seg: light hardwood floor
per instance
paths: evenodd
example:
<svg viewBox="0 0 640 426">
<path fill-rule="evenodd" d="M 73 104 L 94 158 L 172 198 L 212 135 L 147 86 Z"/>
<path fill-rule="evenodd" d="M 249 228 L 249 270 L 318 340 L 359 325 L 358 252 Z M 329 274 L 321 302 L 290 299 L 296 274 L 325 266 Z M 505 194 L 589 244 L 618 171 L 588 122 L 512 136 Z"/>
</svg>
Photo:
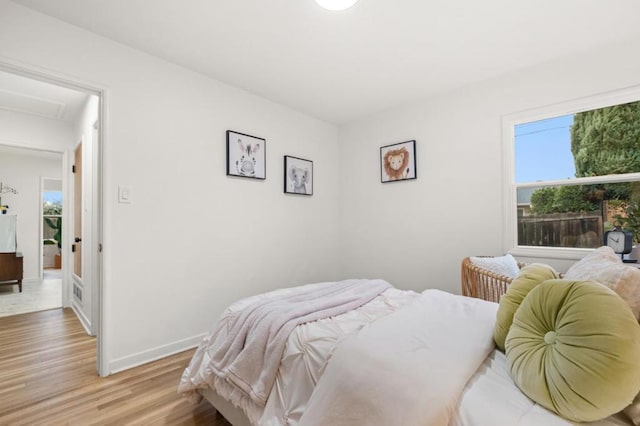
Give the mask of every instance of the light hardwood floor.
<svg viewBox="0 0 640 426">
<path fill-rule="evenodd" d="M 54 309 L 46 311 L 0 318 L 0 425 L 202 425 L 229 426 L 228 422 L 204 401 L 194 407 L 176 392 L 178 381 L 193 354 L 193 350 L 182 353 L 101 379 L 96 372 L 95 339 L 88 336 L 71 310 Z"/>
</svg>

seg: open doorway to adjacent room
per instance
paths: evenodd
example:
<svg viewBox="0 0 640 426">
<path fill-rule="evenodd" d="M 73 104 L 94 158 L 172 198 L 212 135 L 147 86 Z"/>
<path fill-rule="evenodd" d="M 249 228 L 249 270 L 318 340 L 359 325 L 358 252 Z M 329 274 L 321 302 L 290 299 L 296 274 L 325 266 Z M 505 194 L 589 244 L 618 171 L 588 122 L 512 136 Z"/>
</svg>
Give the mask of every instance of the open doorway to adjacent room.
<svg viewBox="0 0 640 426">
<path fill-rule="evenodd" d="M 56 76 L 50 76 L 0 63 L 0 177 L 0 181 L 10 183 L 15 192 L 4 196 L 1 203 L 9 205 L 2 215 L 13 215 L 16 220 L 16 250 L 22 259 L 23 269 L 22 292 L 14 286 L 7 286 L 7 292 L 0 292 L 0 317 L 39 310 L 61 308 L 71 308 L 89 335 L 98 337 L 97 371 L 104 374 L 100 356 L 101 304 L 101 190 L 100 177 L 101 155 L 102 91 Z M 52 304 L 44 300 L 56 300 Z"/>
<path fill-rule="evenodd" d="M 41 277 L 43 285 L 43 289 L 49 289 L 60 288 L 60 301 L 61 303 L 62 269 L 62 227 L 64 210 L 63 209 L 63 202 L 62 179 L 56 178 L 49 178 L 43 177 L 41 180 L 41 205 L 42 219 L 41 223 L 42 239 L 42 248 Z"/>
<path fill-rule="evenodd" d="M 9 187 L 12 191 L 3 191 L 2 206 L 2 219 L 0 223 L 0 231 L 0 244 L 6 239 L 13 243 L 13 248 L 3 246 L 0 251 L 4 253 L 15 252 L 15 258 L 20 260 L 21 285 L 0 285 L 0 317 L 15 315 L 62 307 L 62 265 L 54 263 L 60 258 L 62 215 L 62 190 L 63 154 L 53 152 L 0 145 L 0 180 L 5 188 Z M 45 181 L 51 192 L 48 197 L 55 197 L 57 201 L 45 205 L 42 200 Z M 46 180 L 41 176 L 57 176 Z M 46 276 L 42 274 L 45 267 L 48 272 Z M 3 111 L 0 115 L 7 115 Z"/>
</svg>

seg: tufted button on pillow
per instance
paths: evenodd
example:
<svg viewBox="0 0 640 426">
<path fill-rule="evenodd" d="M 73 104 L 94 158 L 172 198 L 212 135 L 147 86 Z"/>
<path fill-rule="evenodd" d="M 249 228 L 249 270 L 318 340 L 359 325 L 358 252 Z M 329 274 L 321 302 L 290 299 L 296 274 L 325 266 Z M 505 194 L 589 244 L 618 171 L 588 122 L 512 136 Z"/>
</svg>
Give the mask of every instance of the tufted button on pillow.
<svg viewBox="0 0 640 426">
<path fill-rule="evenodd" d="M 613 291 L 600 284 L 588 281 L 571 281 L 555 279 L 543 282 L 528 293 L 515 313 L 512 324 L 506 339 L 506 356 L 513 380 L 526 395 L 539 404 L 570 420 L 578 422 L 595 421 L 616 413 L 630 404 L 640 389 L 640 327 L 627 304 Z"/>
</svg>

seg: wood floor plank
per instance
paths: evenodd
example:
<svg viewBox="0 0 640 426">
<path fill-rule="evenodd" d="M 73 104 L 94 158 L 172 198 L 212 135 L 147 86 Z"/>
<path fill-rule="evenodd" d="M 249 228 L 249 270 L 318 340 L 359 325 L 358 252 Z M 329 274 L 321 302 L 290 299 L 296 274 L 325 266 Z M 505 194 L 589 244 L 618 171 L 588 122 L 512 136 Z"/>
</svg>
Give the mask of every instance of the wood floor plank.
<svg viewBox="0 0 640 426">
<path fill-rule="evenodd" d="M 176 392 L 178 381 L 194 350 L 180 353 L 103 379 L 96 374 L 95 339 L 87 335 L 70 308 L 52 310 L 0 318 L 0 425 L 15 425 L 196 425 L 227 426 L 231 425 L 205 401 L 194 407 Z"/>
</svg>

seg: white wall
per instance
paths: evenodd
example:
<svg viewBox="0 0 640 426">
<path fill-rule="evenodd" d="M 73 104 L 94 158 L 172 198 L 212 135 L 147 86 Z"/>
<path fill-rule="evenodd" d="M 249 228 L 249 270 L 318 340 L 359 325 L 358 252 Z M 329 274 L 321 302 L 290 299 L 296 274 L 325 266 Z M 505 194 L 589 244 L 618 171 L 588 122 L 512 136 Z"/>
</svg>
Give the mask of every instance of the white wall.
<svg viewBox="0 0 640 426">
<path fill-rule="evenodd" d="M 106 359 L 112 371 L 197 344 L 198 336 L 210 328 L 225 306 L 237 298 L 278 287 L 338 278 L 338 163 L 337 128 L 299 113 L 5 1 L 0 1 L 0 60 L 106 88 L 106 122 L 104 148 L 104 306 Z M 225 132 L 228 128 L 267 139 L 267 181 L 225 177 Z M 285 153 L 314 161 L 314 194 L 311 198 L 283 194 L 282 164 Z M 117 204 L 117 185 L 132 186 L 132 204 Z"/>
<path fill-rule="evenodd" d="M 503 253 L 503 189 L 501 119 L 503 115 L 640 84 L 640 56 L 630 53 L 639 51 L 640 39 L 556 61 L 439 96 L 417 104 L 379 114 L 343 127 L 340 132 L 341 181 L 345 183 L 341 195 L 341 249 L 342 269 L 346 276 L 376 276 L 385 278 L 398 287 L 412 289 L 438 288 L 460 293 L 460 261 L 467 255 L 497 255 Z M 380 184 L 379 146 L 417 139 L 418 180 Z M 568 263 L 542 259 L 565 271 Z"/>
<path fill-rule="evenodd" d="M 40 228 L 41 224 L 40 209 L 41 200 L 40 195 L 41 177 L 61 178 L 62 170 L 62 154 L 43 153 L 37 151 L 21 149 L 11 149 L 0 147 L 0 181 L 17 190 L 19 194 L 2 194 L 2 204 L 9 206 L 8 214 L 17 214 L 17 248 L 23 255 L 23 276 L 25 280 L 40 279 L 40 265 L 39 261 L 41 240 Z"/>
<path fill-rule="evenodd" d="M 30 148 L 49 149 L 61 152 L 72 146 L 73 136 L 73 127 L 68 123 L 62 121 L 49 119 L 27 114 L 13 112 L 0 109 L 0 144 Z M 0 63 L 2 59 L 0 55 Z"/>
</svg>

